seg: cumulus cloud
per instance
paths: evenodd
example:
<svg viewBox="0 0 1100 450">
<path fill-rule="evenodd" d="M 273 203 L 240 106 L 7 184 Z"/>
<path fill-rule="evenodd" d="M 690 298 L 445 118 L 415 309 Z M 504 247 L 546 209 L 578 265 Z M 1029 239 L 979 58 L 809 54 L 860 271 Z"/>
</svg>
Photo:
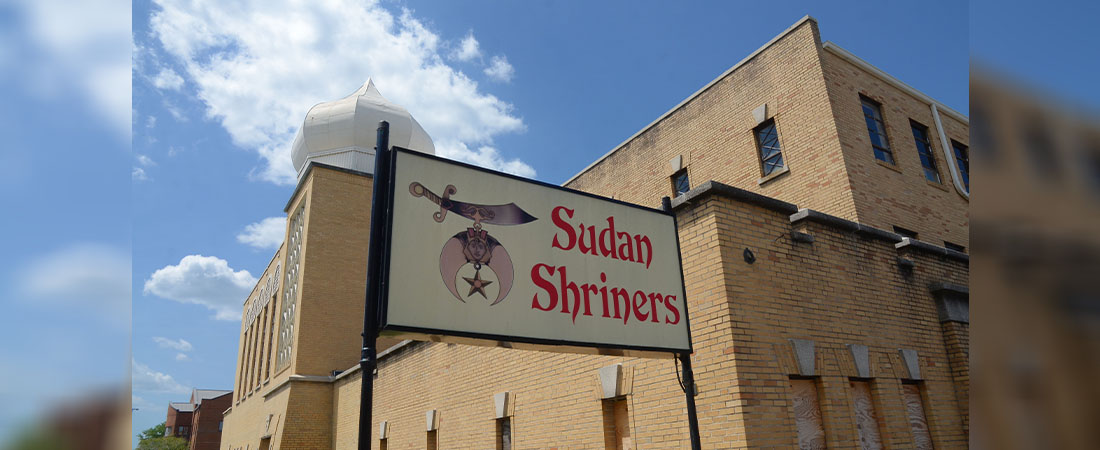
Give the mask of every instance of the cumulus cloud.
<svg viewBox="0 0 1100 450">
<path fill-rule="evenodd" d="M 19 278 L 21 283 L 20 290 L 25 300 L 48 306 L 74 307 L 92 312 L 113 322 L 128 323 L 130 315 L 131 273 L 131 259 L 128 253 L 117 247 L 95 243 L 78 243 L 43 255 L 28 262 Z"/>
<path fill-rule="evenodd" d="M 286 218 L 281 216 L 266 218 L 259 222 L 253 223 L 246 226 L 244 231 L 236 236 L 238 242 L 246 244 L 258 249 L 277 249 L 282 243 L 284 238 L 286 223 Z"/>
<path fill-rule="evenodd" d="M 157 164 L 151 158 L 145 155 L 141 154 L 137 154 L 135 158 L 140 166 L 147 167 L 154 166 Z"/>
<path fill-rule="evenodd" d="M 158 8 L 150 20 L 153 36 L 196 88 L 197 98 L 203 103 L 207 117 L 221 123 L 236 145 L 258 152 L 266 164 L 257 173 L 263 180 L 290 185 L 297 180 L 289 155 L 291 142 L 308 109 L 316 103 L 345 97 L 371 76 L 383 96 L 407 108 L 435 141 L 456 141 L 471 147 L 491 145 L 495 135 L 524 131 L 523 121 L 514 113 L 512 105 L 481 90 L 476 82 L 444 61 L 449 46 L 408 11 L 396 16 L 374 1 L 340 0 L 318 3 L 287 0 L 255 0 L 229 3 L 213 0 L 156 0 Z"/>
<path fill-rule="evenodd" d="M 177 353 L 175 359 L 182 362 L 185 361 L 190 361 L 190 357 L 187 355 L 183 353 Z"/>
<path fill-rule="evenodd" d="M 481 53 L 479 43 L 471 32 L 461 41 L 459 45 L 452 54 L 452 57 L 460 61 L 467 62 L 481 57 Z"/>
<path fill-rule="evenodd" d="M 179 264 L 166 266 L 154 272 L 144 284 L 144 293 L 187 304 L 201 305 L 215 312 L 214 318 L 218 320 L 240 320 L 241 305 L 258 280 L 246 270 L 234 271 L 225 260 L 213 256 L 189 255 L 181 259 Z"/>
<path fill-rule="evenodd" d="M 487 146 L 481 146 L 475 150 L 460 142 L 437 142 L 436 147 L 437 155 L 452 159 L 465 161 L 484 167 L 492 167 L 498 170 L 520 176 L 532 178 L 536 175 L 535 169 L 518 159 L 507 159 L 501 156 L 497 149 Z"/>
<path fill-rule="evenodd" d="M 158 344 L 159 347 L 168 349 L 172 349 L 183 352 L 191 351 L 193 347 L 191 343 L 181 338 L 177 340 L 173 340 L 168 338 L 158 336 L 152 338 L 154 342 Z"/>
<path fill-rule="evenodd" d="M 484 73 L 492 79 L 497 81 L 506 82 L 510 82 L 514 75 L 514 69 L 504 56 L 493 56 L 490 61 L 490 65 L 484 69 Z"/>
<path fill-rule="evenodd" d="M 182 394 L 190 392 L 189 389 L 178 382 L 170 375 L 153 370 L 146 365 L 133 360 L 132 365 L 131 379 L 132 387 L 132 392 L 138 392 L 150 394 Z"/>
<path fill-rule="evenodd" d="M 160 72 L 152 79 L 153 85 L 159 89 L 174 90 L 179 90 L 182 86 L 184 82 L 183 78 L 174 71 L 168 68 L 162 68 Z"/>
</svg>

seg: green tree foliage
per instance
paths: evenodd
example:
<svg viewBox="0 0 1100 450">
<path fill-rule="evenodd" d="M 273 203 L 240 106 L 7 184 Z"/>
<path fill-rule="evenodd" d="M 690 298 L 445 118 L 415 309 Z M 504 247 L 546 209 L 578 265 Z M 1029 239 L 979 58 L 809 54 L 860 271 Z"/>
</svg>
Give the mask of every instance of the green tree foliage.
<svg viewBox="0 0 1100 450">
<path fill-rule="evenodd" d="M 176 437 L 165 437 L 165 422 L 145 430 L 138 434 L 139 442 L 136 450 L 188 450 L 188 444 L 186 440 Z"/>
</svg>

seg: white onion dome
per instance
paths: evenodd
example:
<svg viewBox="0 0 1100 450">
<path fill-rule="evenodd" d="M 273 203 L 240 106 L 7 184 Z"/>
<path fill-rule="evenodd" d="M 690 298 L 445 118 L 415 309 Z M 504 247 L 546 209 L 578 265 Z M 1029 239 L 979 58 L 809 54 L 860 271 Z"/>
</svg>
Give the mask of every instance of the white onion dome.
<svg viewBox="0 0 1100 450">
<path fill-rule="evenodd" d="M 373 174 L 378 123 L 383 120 L 388 121 L 390 125 L 389 144 L 431 154 L 435 153 L 433 141 L 420 125 L 405 108 L 390 102 L 379 93 L 370 78 L 356 92 L 342 99 L 318 104 L 310 109 L 292 144 L 292 160 L 300 178 L 309 161 L 313 161 Z"/>
</svg>

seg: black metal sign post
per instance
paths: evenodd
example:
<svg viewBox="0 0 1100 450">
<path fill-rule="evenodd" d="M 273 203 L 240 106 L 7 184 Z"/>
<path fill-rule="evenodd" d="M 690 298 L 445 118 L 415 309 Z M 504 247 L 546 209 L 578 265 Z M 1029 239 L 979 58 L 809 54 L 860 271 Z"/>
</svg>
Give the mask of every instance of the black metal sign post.
<svg viewBox="0 0 1100 450">
<path fill-rule="evenodd" d="M 373 376 L 377 363 L 378 308 L 380 304 L 380 296 L 384 291 L 383 260 L 387 246 L 385 230 L 390 208 L 388 190 L 390 176 L 389 125 L 387 121 L 380 121 L 377 133 L 377 137 L 372 198 L 371 223 L 369 242 L 364 320 L 363 345 L 361 353 L 360 368 L 362 378 L 358 441 L 358 450 L 370 450 L 372 431 Z"/>
<path fill-rule="evenodd" d="M 683 388 L 686 398 L 687 409 L 689 424 L 689 433 L 692 450 L 701 450 L 701 442 L 699 426 L 695 401 L 695 384 L 693 371 L 689 352 L 678 353 L 677 356 L 683 369 Z M 670 198 L 666 196 L 662 198 L 662 210 L 666 213 L 673 216 L 675 222 L 675 217 L 672 211 Z M 677 246 L 677 252 L 681 254 L 679 246 L 679 239 L 677 234 L 676 238 Z M 684 293 L 685 311 L 687 310 L 686 305 L 687 301 L 685 288 Z"/>
</svg>

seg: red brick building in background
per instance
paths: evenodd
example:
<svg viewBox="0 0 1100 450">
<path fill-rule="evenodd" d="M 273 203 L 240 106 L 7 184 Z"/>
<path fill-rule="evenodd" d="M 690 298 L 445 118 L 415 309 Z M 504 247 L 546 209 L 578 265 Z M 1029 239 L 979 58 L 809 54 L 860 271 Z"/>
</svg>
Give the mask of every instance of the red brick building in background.
<svg viewBox="0 0 1100 450">
<path fill-rule="evenodd" d="M 188 441 L 190 450 L 218 449 L 220 445 L 222 425 L 222 413 L 231 406 L 232 398 L 232 391 L 224 390 L 194 389 L 189 402 L 170 402 L 165 423 L 165 435 L 184 439 Z"/>
</svg>

